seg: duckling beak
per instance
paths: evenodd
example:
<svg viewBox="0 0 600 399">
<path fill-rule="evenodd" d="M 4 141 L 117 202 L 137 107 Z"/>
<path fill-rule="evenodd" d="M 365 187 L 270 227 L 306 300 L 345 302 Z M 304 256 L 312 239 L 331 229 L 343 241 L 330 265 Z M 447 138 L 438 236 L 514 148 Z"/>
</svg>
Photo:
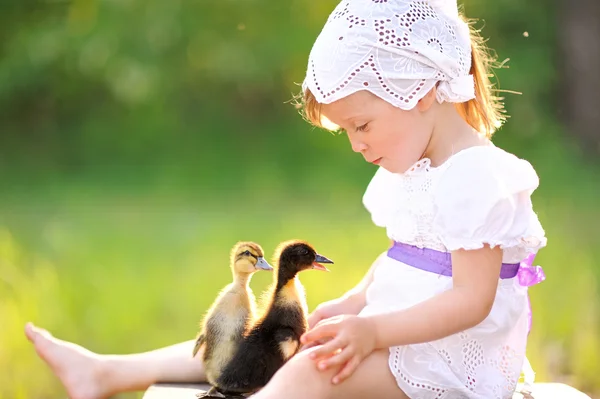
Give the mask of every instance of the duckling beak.
<svg viewBox="0 0 600 399">
<path fill-rule="evenodd" d="M 322 263 L 326 263 L 331 264 L 335 263 L 333 261 L 321 255 L 317 254 L 314 262 L 313 263 L 313 269 L 325 271 L 329 271 L 326 267 L 321 264 Z"/>
<path fill-rule="evenodd" d="M 273 267 L 262 257 L 258 257 L 257 260 L 257 262 L 255 266 L 256 269 L 261 270 L 272 271 L 273 269 Z"/>
</svg>

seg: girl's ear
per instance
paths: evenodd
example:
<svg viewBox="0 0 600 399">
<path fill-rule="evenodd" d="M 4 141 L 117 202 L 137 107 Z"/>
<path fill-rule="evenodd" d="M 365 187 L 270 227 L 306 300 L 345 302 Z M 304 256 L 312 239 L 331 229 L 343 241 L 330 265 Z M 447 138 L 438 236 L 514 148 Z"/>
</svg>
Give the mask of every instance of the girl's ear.
<svg viewBox="0 0 600 399">
<path fill-rule="evenodd" d="M 432 105 L 436 99 L 437 86 L 434 86 L 423 98 L 418 101 L 417 105 L 417 109 L 421 112 L 426 112 Z"/>
</svg>

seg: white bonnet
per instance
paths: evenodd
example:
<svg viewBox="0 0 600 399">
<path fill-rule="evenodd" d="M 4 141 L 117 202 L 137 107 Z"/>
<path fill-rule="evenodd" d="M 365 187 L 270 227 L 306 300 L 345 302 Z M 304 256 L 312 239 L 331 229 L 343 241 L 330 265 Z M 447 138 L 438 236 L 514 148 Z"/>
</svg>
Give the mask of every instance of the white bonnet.
<svg viewBox="0 0 600 399">
<path fill-rule="evenodd" d="M 412 109 L 421 98 L 438 82 L 437 98 L 439 102 L 465 102 L 475 97 L 473 76 L 469 74 L 471 63 L 471 45 L 468 25 L 459 17 L 456 0 L 342 0 L 329 16 L 310 53 L 306 77 L 303 83 L 303 90 L 309 89 L 319 103 L 330 103 L 360 90 L 367 90 L 401 109 Z"/>
</svg>

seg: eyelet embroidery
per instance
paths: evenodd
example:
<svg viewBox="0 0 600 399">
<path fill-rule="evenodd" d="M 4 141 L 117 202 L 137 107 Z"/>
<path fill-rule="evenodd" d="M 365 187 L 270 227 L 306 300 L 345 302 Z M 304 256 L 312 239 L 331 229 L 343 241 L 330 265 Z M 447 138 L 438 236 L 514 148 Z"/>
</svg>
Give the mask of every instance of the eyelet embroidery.
<svg viewBox="0 0 600 399">
<path fill-rule="evenodd" d="M 304 88 L 308 86 L 320 102 L 331 102 L 365 88 L 402 109 L 411 109 L 423 95 L 439 82 L 437 94 L 439 101 L 465 101 L 474 96 L 472 78 L 469 74 L 470 64 L 470 46 L 466 24 L 456 18 L 451 17 L 445 13 L 446 5 L 430 1 L 410 1 L 364 0 L 341 2 L 330 16 L 311 52 Z M 463 79 L 451 84 L 447 83 L 459 76 Z M 460 90 L 454 90 L 456 84 L 460 85 Z M 441 70 L 437 64 L 446 65 Z"/>
<path fill-rule="evenodd" d="M 405 175 L 409 174 L 413 174 L 421 172 L 429 172 L 431 169 L 431 162 L 429 158 L 422 158 L 422 159 L 418 161 L 410 168 L 408 170 L 405 174 Z"/>
</svg>

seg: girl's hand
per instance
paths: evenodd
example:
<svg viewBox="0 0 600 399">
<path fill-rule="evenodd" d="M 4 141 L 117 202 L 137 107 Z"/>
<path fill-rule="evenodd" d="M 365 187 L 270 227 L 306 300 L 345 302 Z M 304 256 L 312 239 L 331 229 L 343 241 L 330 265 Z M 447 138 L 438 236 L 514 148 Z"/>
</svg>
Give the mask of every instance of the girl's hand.
<svg viewBox="0 0 600 399">
<path fill-rule="evenodd" d="M 344 301 L 334 300 L 336 301 L 331 301 L 325 302 L 317 306 L 315 310 L 309 316 L 307 320 L 308 322 L 309 329 L 315 328 L 313 327 L 323 320 L 339 315 L 346 313 L 344 307 Z"/>
<path fill-rule="evenodd" d="M 309 316 L 307 320 L 308 322 L 309 330 L 322 321 L 330 318 L 344 313 L 343 301 L 336 300 L 325 302 L 317 306 L 317 308 Z M 300 350 L 301 351 L 308 349 L 314 346 L 321 345 L 328 341 L 326 338 L 321 340 L 313 341 L 301 347 Z"/>
<path fill-rule="evenodd" d="M 347 314 L 352 315 L 357 314 L 364 306 L 364 301 L 361 301 L 361 297 L 357 295 L 354 295 L 325 302 L 317 306 L 315 310 L 307 319 L 309 330 L 322 321 L 337 316 Z M 317 345 L 322 345 L 330 339 L 328 337 L 320 340 L 314 341 L 302 346 L 300 350 L 302 351 Z"/>
<path fill-rule="evenodd" d="M 308 318 L 309 329 L 311 329 L 321 321 L 332 317 L 345 314 L 346 315 L 356 315 L 365 307 L 365 297 L 363 292 L 345 296 L 337 299 L 325 302 L 317 306 L 315 310 Z"/>
<path fill-rule="evenodd" d="M 311 330 L 301 337 L 301 342 L 306 345 L 326 339 L 331 339 L 326 343 L 315 349 L 309 356 L 316 361 L 320 370 L 325 370 L 332 367 L 338 367 L 342 369 L 333 377 L 332 383 L 338 384 L 351 375 L 363 359 L 369 355 L 375 348 L 376 344 L 375 329 L 369 318 L 347 315 L 341 315 L 324 320 Z"/>
</svg>

